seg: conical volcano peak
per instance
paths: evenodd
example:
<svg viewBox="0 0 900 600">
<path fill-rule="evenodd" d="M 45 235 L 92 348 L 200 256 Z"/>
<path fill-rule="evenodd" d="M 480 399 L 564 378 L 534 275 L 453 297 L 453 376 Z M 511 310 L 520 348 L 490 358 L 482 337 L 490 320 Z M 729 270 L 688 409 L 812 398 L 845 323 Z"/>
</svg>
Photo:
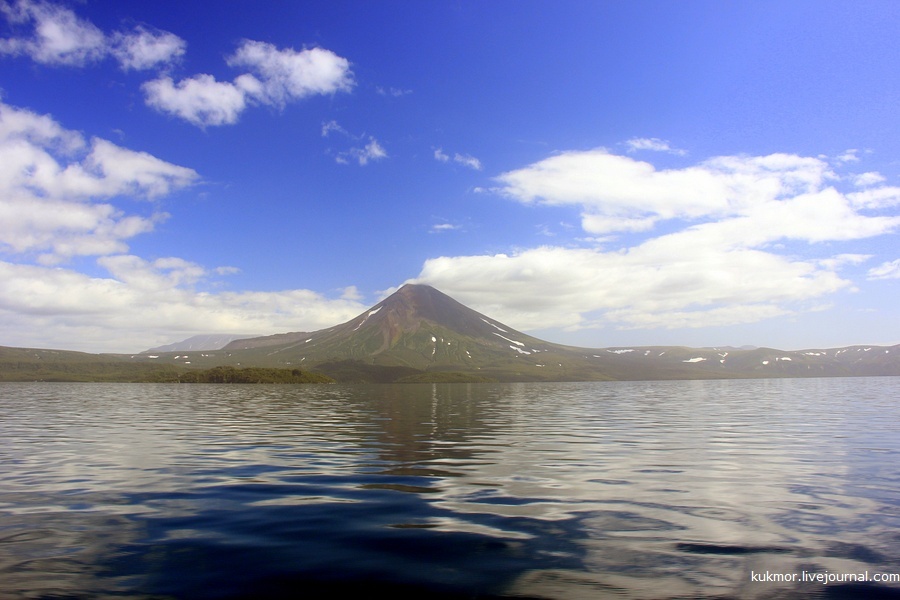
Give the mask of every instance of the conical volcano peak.
<svg viewBox="0 0 900 600">
<path fill-rule="evenodd" d="M 386 301 L 392 299 L 399 301 L 404 300 L 415 302 L 426 297 L 434 295 L 444 295 L 436 289 L 431 286 L 424 284 L 407 283 L 402 285 L 393 293 L 384 300 Z"/>
<path fill-rule="evenodd" d="M 366 311 L 348 321 L 330 328 L 308 333 L 288 333 L 234 342 L 225 348 L 230 351 L 258 349 L 265 352 L 266 360 L 287 364 L 320 365 L 349 360 L 364 364 L 418 370 L 459 371 L 502 370 L 511 365 L 518 367 L 540 354 L 542 360 L 555 345 L 527 335 L 471 309 L 435 288 L 425 284 L 407 283 Z M 538 370 L 546 366 L 544 362 L 537 362 L 531 366 Z M 555 365 L 559 366 L 563 363 L 557 357 Z"/>
<path fill-rule="evenodd" d="M 224 357 L 232 364 L 297 368 L 318 370 L 344 382 L 439 381 L 580 381 L 622 379 L 627 380 L 868 375 L 900 375 L 900 346 L 882 347 L 883 352 L 875 352 L 873 347 L 852 347 L 831 351 L 788 351 L 760 348 L 745 350 L 716 348 L 654 347 L 591 349 L 558 345 L 533 337 L 471 309 L 427 284 L 408 283 L 351 320 L 320 331 L 287 333 L 232 342 L 225 349 Z M 213 352 L 200 360 L 219 360 Z"/>
<path fill-rule="evenodd" d="M 378 305 L 376 309 L 385 313 L 382 318 L 390 317 L 405 330 L 415 329 L 424 321 L 446 327 L 458 333 L 473 335 L 484 334 L 485 328 L 490 326 L 490 320 L 484 316 L 431 286 L 423 284 L 405 284 Z"/>
<path fill-rule="evenodd" d="M 544 363 L 562 365 L 561 351 L 570 356 L 567 350 L 554 350 L 555 346 L 517 331 L 468 307 L 429 285 L 408 282 L 380 302 L 345 323 L 316 332 L 283 334 L 233 343 L 226 349 L 235 353 L 245 351 L 256 356 L 264 355 L 267 362 L 282 365 L 301 365 L 322 370 L 340 380 L 389 380 L 428 372 L 465 374 L 480 381 L 494 377 L 487 372 L 505 374 L 511 367 L 514 373 L 523 368 L 539 371 L 527 378 L 544 378 Z M 375 372 L 386 369 L 380 376 Z"/>
<path fill-rule="evenodd" d="M 471 310 L 434 288 L 424 284 L 405 284 L 380 304 L 386 308 L 415 313 L 419 317 L 432 320 L 441 318 L 443 312 L 448 310 L 455 311 L 462 309 Z"/>
<path fill-rule="evenodd" d="M 407 283 L 402 285 L 392 294 L 388 298 L 394 297 L 407 299 L 413 301 L 422 301 L 428 298 L 443 297 L 451 300 L 453 299 L 431 286 L 426 284 Z"/>
</svg>

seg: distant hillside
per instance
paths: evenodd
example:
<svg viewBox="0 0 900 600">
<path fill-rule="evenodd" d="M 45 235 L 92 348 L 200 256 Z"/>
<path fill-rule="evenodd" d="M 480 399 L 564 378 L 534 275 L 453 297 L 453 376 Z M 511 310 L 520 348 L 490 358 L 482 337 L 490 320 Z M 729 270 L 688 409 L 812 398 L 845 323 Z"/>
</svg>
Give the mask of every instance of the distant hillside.
<svg viewBox="0 0 900 600">
<path fill-rule="evenodd" d="M 314 332 L 296 332 L 232 341 L 219 350 L 181 350 L 125 355 L 93 355 L 44 350 L 6 349 L 0 353 L 0 380 L 51 372 L 51 362 L 62 361 L 52 369 L 53 377 L 81 377 L 79 369 L 99 372 L 103 377 L 137 381 L 136 375 L 155 369 L 209 369 L 220 366 L 275 368 L 319 372 L 341 382 L 380 382 L 579 381 L 900 375 L 900 346 L 853 346 L 841 348 L 788 351 L 766 348 L 621 347 L 590 349 L 553 344 L 528 335 L 469 308 L 428 285 L 407 285 L 347 323 Z"/>
<path fill-rule="evenodd" d="M 206 334 L 193 336 L 184 340 L 170 344 L 149 349 L 142 352 L 148 354 L 169 352 L 202 351 L 219 350 L 235 340 L 257 337 L 252 335 L 226 334 Z"/>
<path fill-rule="evenodd" d="M 136 355 L 100 355 L 69 351 L 0 347 L 0 381 L 93 382 L 196 383 L 334 383 L 332 379 L 321 374 L 298 369 L 215 367 L 211 369 L 192 369 L 182 364 L 173 364 L 169 361 L 158 362 L 133 360 Z"/>
<path fill-rule="evenodd" d="M 315 332 L 296 332 L 234 341 L 217 352 L 162 356 L 158 359 L 207 366 L 226 364 L 278 367 L 303 366 L 326 374 L 339 381 L 445 381 L 449 380 L 552 381 L 741 378 L 877 375 L 900 375 L 900 347 L 858 347 L 788 351 L 745 346 L 741 348 L 629 347 L 590 349 L 555 344 L 535 338 L 469 308 L 428 285 L 406 285 L 387 298 L 346 323 Z"/>
<path fill-rule="evenodd" d="M 157 364 L 132 360 L 127 355 L 95 354 L 57 350 L 0 347 L 0 381 L 86 381 L 127 382 L 141 380 L 161 372 L 172 372 L 178 370 L 177 366 L 170 364 Z"/>
</svg>

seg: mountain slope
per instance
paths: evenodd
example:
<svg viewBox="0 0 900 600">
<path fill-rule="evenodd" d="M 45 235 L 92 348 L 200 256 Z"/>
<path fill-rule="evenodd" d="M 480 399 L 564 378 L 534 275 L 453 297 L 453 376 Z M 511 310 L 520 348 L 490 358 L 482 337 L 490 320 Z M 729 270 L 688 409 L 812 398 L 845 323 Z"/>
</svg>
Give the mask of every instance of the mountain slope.
<svg viewBox="0 0 900 600">
<path fill-rule="evenodd" d="M 406 367 L 422 371 L 487 371 L 506 370 L 522 357 L 553 351 L 562 351 L 566 347 L 553 345 L 515 330 L 469 308 L 431 287 L 420 285 L 405 285 L 392 295 L 357 317 L 343 324 L 313 333 L 293 333 L 236 341 L 226 346 L 223 350 L 246 361 L 287 364 L 303 363 L 310 365 L 349 360 L 371 365 Z"/>
<path fill-rule="evenodd" d="M 171 352 L 194 351 L 202 351 L 217 350 L 221 349 L 234 340 L 247 338 L 256 336 L 233 334 L 206 334 L 193 336 L 181 341 L 153 348 L 143 351 L 143 353 L 158 353 Z"/>
<path fill-rule="evenodd" d="M 407 285 L 349 322 L 312 333 L 293 333 L 236 341 L 226 346 L 220 359 L 269 366 L 299 365 L 323 371 L 339 380 L 383 381 L 391 377 L 374 378 L 375 367 L 400 369 L 397 373 L 459 371 L 502 381 L 579 381 L 602 380 L 744 378 L 872 375 L 900 375 L 900 346 L 884 347 L 861 346 L 824 350 L 786 351 L 764 348 L 714 348 L 656 347 L 589 349 L 553 344 L 525 334 L 473 310 L 433 288 L 423 285 Z M 357 365 L 355 378 L 352 364 Z"/>
<path fill-rule="evenodd" d="M 577 381 L 858 376 L 879 375 L 900 376 L 900 346 L 863 346 L 795 351 L 760 348 L 625 347 L 590 349 L 554 344 L 529 336 L 467 307 L 427 285 L 406 285 L 384 300 L 346 323 L 315 332 L 295 332 L 233 341 L 219 351 L 180 351 L 123 355 L 92 355 L 59 351 L 0 348 L 0 379 L 77 379 L 82 373 L 126 380 L 136 374 L 174 367 L 209 369 L 218 366 L 271 367 L 319 371 L 341 382 L 439 381 Z"/>
<path fill-rule="evenodd" d="M 136 361 L 125 355 L 97 354 L 58 350 L 0 347 L 0 381 L 97 381 L 124 382 L 141 380 L 167 367 L 165 365 Z"/>
</svg>

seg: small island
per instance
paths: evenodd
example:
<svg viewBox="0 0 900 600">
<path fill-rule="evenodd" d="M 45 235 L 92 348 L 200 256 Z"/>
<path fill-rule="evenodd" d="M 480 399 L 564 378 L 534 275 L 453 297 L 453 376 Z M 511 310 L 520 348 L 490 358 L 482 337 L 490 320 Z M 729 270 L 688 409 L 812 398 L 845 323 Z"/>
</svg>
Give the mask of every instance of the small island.
<svg viewBox="0 0 900 600">
<path fill-rule="evenodd" d="M 218 366 L 210 369 L 183 371 L 182 372 L 163 370 L 153 372 L 140 381 L 148 383 L 201 383 L 224 384 L 291 384 L 314 383 L 335 383 L 334 379 L 318 373 L 303 371 L 299 369 L 290 369 L 255 367 L 239 368 L 228 366 Z"/>
</svg>

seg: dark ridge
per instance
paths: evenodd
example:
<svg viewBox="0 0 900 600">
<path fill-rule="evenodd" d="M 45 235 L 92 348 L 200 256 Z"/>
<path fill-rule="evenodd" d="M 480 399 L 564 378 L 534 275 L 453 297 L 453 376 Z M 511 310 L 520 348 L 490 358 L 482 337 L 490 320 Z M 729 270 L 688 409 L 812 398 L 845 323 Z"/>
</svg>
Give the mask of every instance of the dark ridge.
<svg viewBox="0 0 900 600">
<path fill-rule="evenodd" d="M 790 549 L 778 547 L 729 545 L 693 543 L 680 543 L 675 546 L 678 551 L 696 554 L 727 555 L 740 555 L 764 553 L 779 554 L 787 554 L 792 553 Z"/>
</svg>

